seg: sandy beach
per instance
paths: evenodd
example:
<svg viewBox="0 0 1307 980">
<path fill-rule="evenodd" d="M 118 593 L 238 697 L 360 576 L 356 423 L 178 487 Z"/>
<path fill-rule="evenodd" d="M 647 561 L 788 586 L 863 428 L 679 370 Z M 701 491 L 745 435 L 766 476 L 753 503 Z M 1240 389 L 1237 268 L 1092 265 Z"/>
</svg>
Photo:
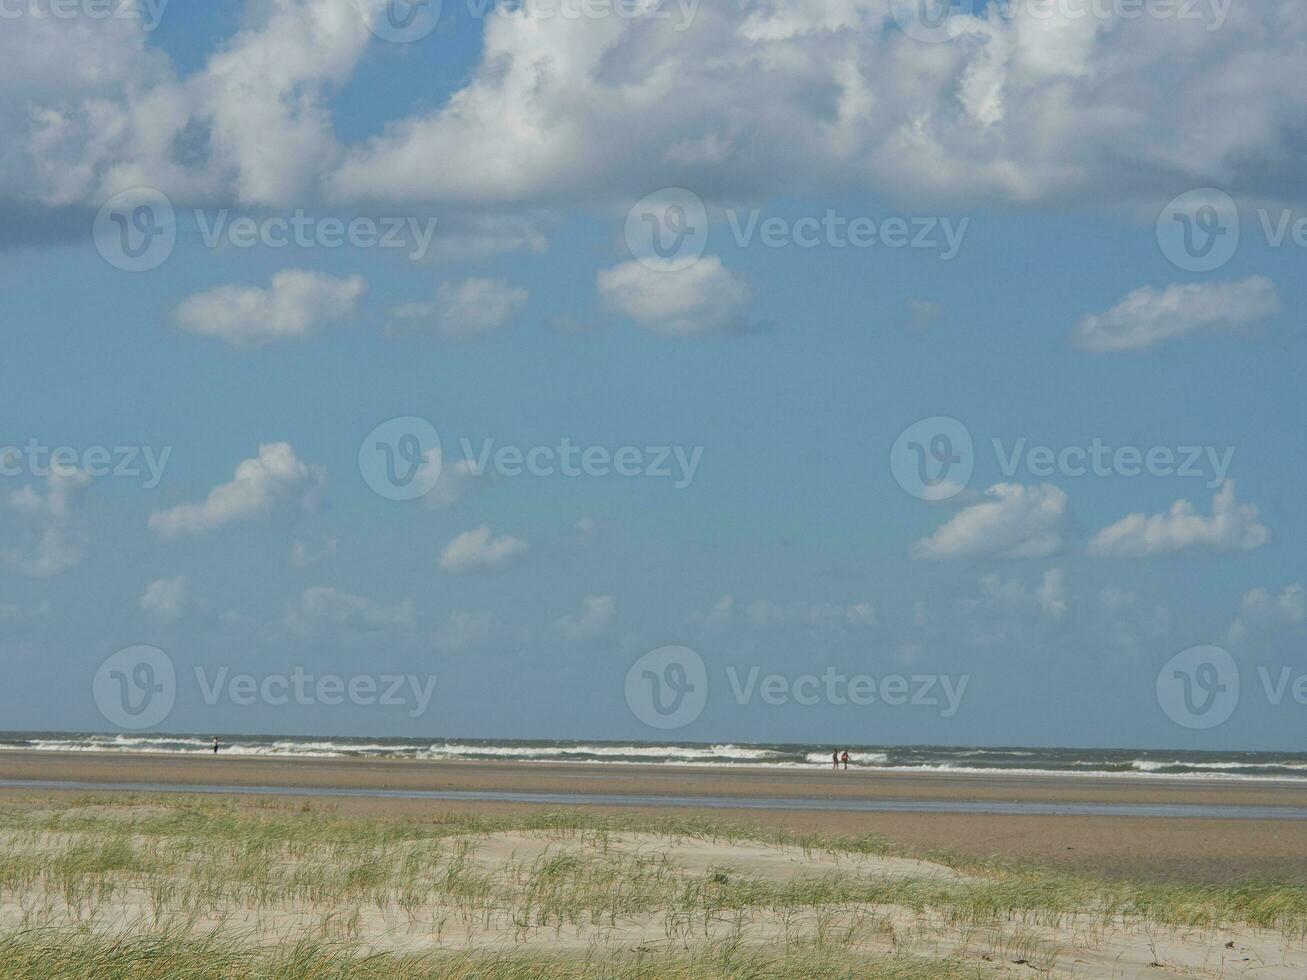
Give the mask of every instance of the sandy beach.
<svg viewBox="0 0 1307 980">
<path fill-rule="evenodd" d="M 303 759 L 3 751 L 0 755 L 0 780 L 95 784 L 146 783 L 179 788 L 188 786 L 277 787 L 267 795 L 303 798 L 342 814 L 409 819 L 434 814 L 523 814 L 561 808 L 557 805 L 485 800 L 430 800 L 364 795 L 337 797 L 323 795 L 335 789 L 369 792 L 448 790 L 472 793 L 555 793 L 599 798 L 585 808 L 601 812 L 654 812 L 652 808 L 604 804 L 601 797 L 622 794 L 673 799 L 677 805 L 657 807 L 660 816 L 704 814 L 694 797 L 737 798 L 751 806 L 711 810 L 713 819 L 797 833 L 881 834 L 903 847 L 924 852 L 943 850 L 970 857 L 1033 860 L 1061 869 L 1145 880 L 1226 882 L 1252 876 L 1307 883 L 1307 820 L 913 812 L 875 813 L 758 806 L 759 802 L 816 800 L 973 801 L 1297 808 L 1307 806 L 1307 789 L 1291 783 L 1101 777 L 848 772 L 542 763 Z M 85 797 L 85 789 L 62 791 L 33 787 L 2 787 L 0 800 Z"/>
</svg>

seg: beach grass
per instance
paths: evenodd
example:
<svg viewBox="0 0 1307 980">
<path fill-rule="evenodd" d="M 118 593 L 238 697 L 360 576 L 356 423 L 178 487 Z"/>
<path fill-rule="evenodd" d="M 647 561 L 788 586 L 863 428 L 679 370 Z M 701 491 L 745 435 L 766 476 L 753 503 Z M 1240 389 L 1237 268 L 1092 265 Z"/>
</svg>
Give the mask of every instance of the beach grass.
<svg viewBox="0 0 1307 980">
<path fill-rule="evenodd" d="M 501 819 L 437 814 L 425 819 L 350 818 L 323 807 L 282 802 L 114 795 L 54 805 L 40 802 L 0 804 L 0 894 L 8 911 L 0 933 L 0 975 L 19 977 L 304 977 L 335 976 L 644 978 L 683 977 L 957 977 L 986 975 L 987 962 L 1019 963 L 1046 974 L 1059 956 L 1049 930 L 1071 928 L 1086 935 L 1118 928 L 1261 929 L 1298 943 L 1307 935 L 1307 888 L 1289 883 L 1250 880 L 1219 884 L 1107 881 L 1033 865 L 908 853 L 882 837 L 801 836 L 715 821 L 560 812 Z M 728 849 L 758 845 L 781 849 L 816 870 L 780 876 L 759 873 Z M 866 860 L 928 860 L 948 874 L 866 874 Z M 690 841 L 726 846 L 721 863 L 692 869 L 677 859 Z M 533 844 L 487 862 L 481 850 L 504 835 Z"/>
</svg>

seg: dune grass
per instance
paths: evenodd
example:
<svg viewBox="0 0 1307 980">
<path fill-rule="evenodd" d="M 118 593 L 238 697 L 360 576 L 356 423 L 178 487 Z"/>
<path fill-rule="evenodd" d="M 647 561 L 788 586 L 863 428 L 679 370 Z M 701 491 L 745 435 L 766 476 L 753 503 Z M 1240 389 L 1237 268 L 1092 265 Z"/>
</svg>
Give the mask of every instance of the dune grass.
<svg viewBox="0 0 1307 980">
<path fill-rule="evenodd" d="M 271 802 L 93 796 L 65 805 L 0 804 L 0 896 L 12 911 L 0 936 L 0 976 L 207 977 L 394 976 L 614 978 L 713 977 L 971 977 L 985 968 L 921 937 L 946 926 L 970 951 L 1047 971 L 1057 955 L 1037 934 L 1040 926 L 1103 929 L 1124 923 L 1193 927 L 1252 926 L 1299 940 L 1307 934 L 1307 887 L 1263 880 L 1220 885 L 1110 882 L 1033 867 L 930 855 L 961 873 L 956 879 L 862 875 L 851 870 L 859 857 L 907 856 L 882 837 L 793 836 L 705 820 L 623 818 L 568 812 L 500 820 L 435 814 L 429 819 L 350 819 L 325 809 Z M 693 873 L 676 861 L 677 843 L 686 841 L 761 842 L 835 860 L 835 871 L 777 879 L 726 866 Z M 490 866 L 476 859 L 480 840 L 510 832 L 555 845 Z M 603 939 L 634 927 L 655 940 L 614 948 Z M 614 848 L 619 834 L 656 835 L 658 847 Z M 415 956 L 404 943 L 416 935 L 432 948 Z M 904 930 L 905 909 L 923 924 Z"/>
</svg>

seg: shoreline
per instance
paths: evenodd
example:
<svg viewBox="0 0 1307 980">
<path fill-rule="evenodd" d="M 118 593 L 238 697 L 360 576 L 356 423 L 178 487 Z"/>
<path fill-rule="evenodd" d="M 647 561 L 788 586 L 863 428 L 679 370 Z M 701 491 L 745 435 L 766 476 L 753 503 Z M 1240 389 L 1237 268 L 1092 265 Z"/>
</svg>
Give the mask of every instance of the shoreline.
<svg viewBox="0 0 1307 980">
<path fill-rule="evenodd" d="M 410 821 L 439 819 L 446 814 L 498 817 L 579 808 L 614 818 L 706 819 L 795 834 L 879 835 L 921 853 L 946 851 L 977 859 L 1031 861 L 1060 869 L 1137 880 L 1228 881 L 1252 877 L 1307 883 L 1307 820 L 965 812 L 886 812 L 803 808 L 804 800 L 943 803 L 1124 804 L 1307 808 L 1307 786 L 1195 781 L 1124 781 L 1119 779 L 1051 776 L 996 777 L 955 774 L 729 770 L 723 768 L 574 763 L 537 763 L 239 757 L 0 750 L 0 779 L 47 783 L 56 779 L 80 784 L 76 790 L 44 786 L 0 787 L 0 802 L 67 802 L 88 797 L 149 797 L 149 792 L 112 790 L 111 783 L 162 784 L 171 797 L 191 786 L 211 787 L 209 797 L 247 806 L 270 800 L 291 800 L 352 818 Z M 531 802 L 520 799 L 431 799 L 377 794 L 389 791 L 495 794 L 566 794 L 570 802 Z M 665 797 L 657 806 L 605 802 L 605 796 Z M 349 796 L 330 796 L 331 789 L 351 791 Z"/>
<path fill-rule="evenodd" d="M 718 773 L 728 771 L 812 773 L 835 771 L 820 763 L 762 762 L 735 761 L 714 763 L 690 761 L 574 760 L 562 758 L 539 758 L 522 761 L 509 756 L 480 759 L 447 757 L 413 758 L 394 755 L 349 755 L 341 753 L 281 752 L 245 752 L 226 750 L 219 756 L 247 760 L 326 761 L 368 763 L 395 762 L 437 765 L 462 764 L 478 766 L 508 764 L 536 766 L 580 766 L 602 768 L 623 767 L 639 770 L 683 770 Z M 1052 777 L 1056 778 L 1188 782 L 1192 783 L 1273 784 L 1307 789 L 1307 777 L 1201 772 L 1172 773 L 1141 770 L 1069 770 L 984 767 L 910 766 L 878 766 L 853 764 L 846 772 L 878 776 L 905 775 L 999 777 Z M 101 749 L 22 748 L 0 748 L 0 753 L 83 756 L 89 758 L 112 756 L 169 759 L 211 759 L 215 756 L 207 750 L 175 751 L 148 749 L 105 748 Z"/>
</svg>

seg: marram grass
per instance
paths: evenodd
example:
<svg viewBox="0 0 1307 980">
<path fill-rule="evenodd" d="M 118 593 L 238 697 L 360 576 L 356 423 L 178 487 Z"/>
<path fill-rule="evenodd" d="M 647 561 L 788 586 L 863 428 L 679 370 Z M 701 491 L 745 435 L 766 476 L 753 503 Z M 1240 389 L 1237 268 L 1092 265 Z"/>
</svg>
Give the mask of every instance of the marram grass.
<svg viewBox="0 0 1307 980">
<path fill-rule="evenodd" d="M 558 978 L 562 980 L 662 980 L 668 978 L 981 977 L 990 960 L 1049 970 L 1058 956 L 1040 930 L 1070 926 L 1091 932 L 1121 925 L 1196 927 L 1253 926 L 1299 941 L 1307 932 L 1307 888 L 1289 883 L 1180 884 L 1103 881 L 1015 863 L 987 863 L 926 854 L 962 873 L 956 880 L 854 874 L 850 866 L 858 858 L 902 855 L 881 837 L 791 836 L 709 821 L 555 813 L 499 820 L 434 814 L 428 819 L 350 818 L 300 805 L 178 797 L 89 797 L 60 805 L 0 804 L 0 903 L 10 911 L 0 934 L 0 977 L 347 977 Z M 676 861 L 678 842 L 779 844 L 811 856 L 835 859 L 835 870 L 778 880 L 723 866 L 693 872 Z M 551 845 L 539 854 L 489 865 L 476 859 L 479 839 L 508 831 Z M 415 954 L 375 941 L 393 932 L 425 938 L 430 952 Z M 611 847 L 618 834 L 656 834 L 659 846 L 638 850 Z M 576 943 L 576 936 L 618 935 L 617 943 Z M 620 939 L 633 926 L 657 941 Z M 955 956 L 959 935 L 971 960 Z"/>
</svg>

